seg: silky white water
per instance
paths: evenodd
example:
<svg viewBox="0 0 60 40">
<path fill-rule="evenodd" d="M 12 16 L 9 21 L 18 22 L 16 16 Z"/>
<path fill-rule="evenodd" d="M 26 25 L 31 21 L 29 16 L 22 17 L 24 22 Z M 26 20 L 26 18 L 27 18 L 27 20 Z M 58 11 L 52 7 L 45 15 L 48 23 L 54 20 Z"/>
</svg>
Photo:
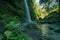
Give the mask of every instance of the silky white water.
<svg viewBox="0 0 60 40">
<path fill-rule="evenodd" d="M 29 9 L 27 2 L 27 0 L 24 0 L 25 9 L 26 13 L 27 21 L 31 23 L 32 21 L 31 22 L 31 17 Z"/>
</svg>

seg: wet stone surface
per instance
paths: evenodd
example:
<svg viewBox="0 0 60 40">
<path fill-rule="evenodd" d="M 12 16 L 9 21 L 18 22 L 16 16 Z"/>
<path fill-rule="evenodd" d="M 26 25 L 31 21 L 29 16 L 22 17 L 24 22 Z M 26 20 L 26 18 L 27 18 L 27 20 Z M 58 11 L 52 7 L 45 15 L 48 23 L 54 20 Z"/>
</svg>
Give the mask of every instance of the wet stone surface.
<svg viewBox="0 0 60 40">
<path fill-rule="evenodd" d="M 32 24 L 30 25 L 31 24 L 27 25 L 27 27 L 25 29 L 26 34 L 31 37 L 34 39 L 32 40 L 42 40 L 42 37 L 41 30 L 36 27 L 37 26 Z"/>
</svg>

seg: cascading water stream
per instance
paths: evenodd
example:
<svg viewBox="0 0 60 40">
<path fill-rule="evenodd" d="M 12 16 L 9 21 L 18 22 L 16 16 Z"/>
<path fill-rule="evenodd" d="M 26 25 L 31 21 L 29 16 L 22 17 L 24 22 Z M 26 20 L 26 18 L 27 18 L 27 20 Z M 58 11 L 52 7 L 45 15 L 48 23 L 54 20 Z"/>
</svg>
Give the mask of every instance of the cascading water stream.
<svg viewBox="0 0 60 40">
<path fill-rule="evenodd" d="M 26 13 L 27 21 L 31 23 L 31 21 L 32 23 L 31 18 L 28 6 L 27 1 L 28 0 L 24 0 L 25 9 Z"/>
<path fill-rule="evenodd" d="M 28 5 L 27 0 L 22 0 L 24 1 L 25 13 L 26 11 L 25 15 L 26 13 L 27 22 L 23 23 L 21 23 L 22 28 L 20 28 L 24 30 L 26 27 L 26 26 L 30 25 L 31 28 L 33 26 L 31 25 L 36 25 L 37 23 L 36 22 L 31 20 L 31 17 Z"/>
</svg>

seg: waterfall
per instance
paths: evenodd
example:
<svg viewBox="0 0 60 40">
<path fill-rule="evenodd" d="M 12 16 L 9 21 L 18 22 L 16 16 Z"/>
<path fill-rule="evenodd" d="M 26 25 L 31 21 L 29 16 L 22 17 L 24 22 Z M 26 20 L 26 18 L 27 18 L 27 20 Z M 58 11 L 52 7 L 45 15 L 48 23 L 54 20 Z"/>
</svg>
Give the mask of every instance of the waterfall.
<svg viewBox="0 0 60 40">
<path fill-rule="evenodd" d="M 26 13 L 27 21 L 31 23 L 31 18 L 28 6 L 27 1 L 28 0 L 24 0 L 25 9 Z"/>
</svg>

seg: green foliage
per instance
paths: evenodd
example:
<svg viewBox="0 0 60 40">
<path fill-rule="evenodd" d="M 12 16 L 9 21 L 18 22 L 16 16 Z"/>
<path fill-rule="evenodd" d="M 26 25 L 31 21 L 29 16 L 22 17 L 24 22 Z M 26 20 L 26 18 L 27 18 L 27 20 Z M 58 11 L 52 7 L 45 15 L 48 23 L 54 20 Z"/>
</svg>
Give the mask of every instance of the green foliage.
<svg viewBox="0 0 60 40">
<path fill-rule="evenodd" d="M 12 15 L 5 11 L 0 11 L 0 20 L 5 21 L 3 22 L 12 21 L 19 21 L 21 19 L 17 16 Z"/>
<path fill-rule="evenodd" d="M 20 27 L 21 27 L 19 23 L 13 22 L 11 22 L 5 25 L 7 26 L 5 26 L 7 29 L 4 33 L 5 36 L 7 36 L 7 40 L 10 40 L 8 39 L 13 40 L 31 40 L 33 39 L 29 37 L 23 32 L 22 32 L 20 28 Z M 19 30 L 17 29 L 20 29 Z"/>
<path fill-rule="evenodd" d="M 3 38 L 2 34 L 1 36 L 0 34 L 0 40 L 4 39 Z"/>
<path fill-rule="evenodd" d="M 19 36 L 20 39 L 18 40 L 32 40 L 32 38 L 29 38 L 25 33 L 21 32 L 21 36 L 20 34 Z"/>
<path fill-rule="evenodd" d="M 53 12 L 49 14 L 49 15 L 44 18 L 47 22 L 47 20 L 50 21 L 48 20 L 53 21 L 60 21 L 60 16 L 59 18 L 60 14 L 57 12 Z"/>
<path fill-rule="evenodd" d="M 3 14 L 1 16 L 3 20 L 9 19 L 7 20 L 14 21 L 14 20 L 23 21 L 21 20 L 25 21 L 25 14 L 23 1 L 18 2 L 20 1 L 18 0 L 13 0 L 15 1 L 10 0 L 11 2 L 8 1 L 8 0 L 4 0 L 0 2 L 3 3 L 1 5 L 2 7 L 0 7 L 0 14 Z M 3 5 L 4 6 L 2 6 L 2 5 Z M 3 16 L 4 16 L 4 17 L 3 18 Z M 5 19 L 5 18 L 6 18 L 6 19 Z"/>
<path fill-rule="evenodd" d="M 14 22 L 10 22 L 10 23 L 6 25 L 6 28 L 10 29 L 14 29 L 20 27 L 19 25 L 21 25 Z"/>
<path fill-rule="evenodd" d="M 6 30 L 4 34 L 8 37 L 10 37 L 12 34 L 12 32 L 8 30 L 7 32 Z"/>
</svg>

